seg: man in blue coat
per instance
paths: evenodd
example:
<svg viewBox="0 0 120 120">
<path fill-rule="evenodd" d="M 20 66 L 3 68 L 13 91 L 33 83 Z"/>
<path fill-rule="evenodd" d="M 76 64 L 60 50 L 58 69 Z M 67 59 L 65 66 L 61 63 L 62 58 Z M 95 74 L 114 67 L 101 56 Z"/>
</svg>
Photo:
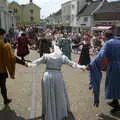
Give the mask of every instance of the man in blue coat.
<svg viewBox="0 0 120 120">
<path fill-rule="evenodd" d="M 102 78 L 101 65 L 101 61 L 106 57 L 108 62 L 106 74 L 105 89 L 105 95 L 106 99 L 112 99 L 113 101 L 109 103 L 108 104 L 114 108 L 111 110 L 111 114 L 112 113 L 119 111 L 120 111 L 120 107 L 118 99 L 120 98 L 120 40 L 114 38 L 112 32 L 108 31 L 105 34 L 105 38 L 108 38 L 105 40 L 107 40 L 94 60 L 89 64 L 88 69 L 90 69 L 90 88 L 93 89 L 94 95 L 94 104 L 97 108 L 99 105 L 100 87 L 101 80 Z"/>
</svg>

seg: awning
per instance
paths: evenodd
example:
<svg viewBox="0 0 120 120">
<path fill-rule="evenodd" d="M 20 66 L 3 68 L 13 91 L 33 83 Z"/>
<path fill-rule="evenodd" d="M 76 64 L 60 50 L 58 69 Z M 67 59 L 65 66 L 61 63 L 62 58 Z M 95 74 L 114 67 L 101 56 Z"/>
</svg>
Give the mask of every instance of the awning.
<svg viewBox="0 0 120 120">
<path fill-rule="evenodd" d="M 112 28 L 112 26 L 100 26 L 96 27 L 92 27 L 92 30 L 108 30 Z"/>
</svg>

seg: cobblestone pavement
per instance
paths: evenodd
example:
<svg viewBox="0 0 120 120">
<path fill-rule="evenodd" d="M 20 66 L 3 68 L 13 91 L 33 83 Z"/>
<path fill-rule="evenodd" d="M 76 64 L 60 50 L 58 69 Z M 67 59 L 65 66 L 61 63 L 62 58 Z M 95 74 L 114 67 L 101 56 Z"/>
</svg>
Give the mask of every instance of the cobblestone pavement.
<svg viewBox="0 0 120 120">
<path fill-rule="evenodd" d="M 8 96 L 12 98 L 13 100 L 9 107 L 8 107 L 4 109 L 4 107 L 2 103 L 2 98 L 0 95 L 0 120 L 39 120 L 41 115 L 41 87 L 41 83 L 42 75 L 45 69 L 45 65 L 40 65 L 39 67 L 35 68 L 25 68 L 24 66 L 18 65 L 16 67 L 16 79 L 14 80 L 7 79 Z M 66 84 L 69 97 L 71 106 L 71 110 L 75 116 L 76 120 L 119 120 L 120 118 L 120 114 L 116 114 L 113 116 L 109 114 L 109 112 L 111 108 L 110 107 L 106 105 L 106 102 L 104 98 L 104 87 L 105 73 L 103 73 L 103 79 L 101 85 L 100 107 L 98 109 L 94 108 L 92 104 L 93 102 L 92 93 L 88 89 L 89 78 L 89 74 L 87 71 L 85 72 L 80 71 L 72 68 L 66 65 L 64 65 L 62 69 L 62 71 Z M 39 57 L 38 53 L 32 50 L 30 55 L 26 57 L 26 59 L 33 60 Z M 75 61 L 78 59 L 79 55 L 73 55 L 73 60 Z M 101 117 L 98 117 L 97 114 L 101 115 Z"/>
</svg>

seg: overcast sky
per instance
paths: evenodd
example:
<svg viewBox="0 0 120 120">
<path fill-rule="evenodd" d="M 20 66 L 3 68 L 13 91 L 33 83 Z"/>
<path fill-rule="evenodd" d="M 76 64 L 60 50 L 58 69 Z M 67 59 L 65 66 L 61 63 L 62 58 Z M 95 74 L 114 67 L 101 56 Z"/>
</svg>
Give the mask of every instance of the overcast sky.
<svg viewBox="0 0 120 120">
<path fill-rule="evenodd" d="M 48 16 L 54 12 L 55 12 L 61 8 L 61 4 L 65 2 L 69 1 L 71 0 L 33 0 L 33 3 L 38 4 L 36 5 L 40 6 L 41 10 L 41 18 L 44 18 Z M 8 0 L 9 2 L 14 1 L 19 2 L 17 3 L 24 4 L 29 3 L 29 0 Z M 114 1 L 116 0 L 111 0 Z"/>
</svg>

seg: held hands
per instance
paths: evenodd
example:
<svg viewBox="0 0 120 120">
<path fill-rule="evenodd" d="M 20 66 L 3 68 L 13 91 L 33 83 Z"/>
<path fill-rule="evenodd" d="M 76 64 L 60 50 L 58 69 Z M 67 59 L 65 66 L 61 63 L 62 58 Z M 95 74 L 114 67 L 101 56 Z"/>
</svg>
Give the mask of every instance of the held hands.
<svg viewBox="0 0 120 120">
<path fill-rule="evenodd" d="M 25 66 L 28 67 L 34 67 L 34 65 L 30 62 L 25 62 Z"/>
<path fill-rule="evenodd" d="M 31 67 L 31 62 L 25 62 L 25 67 Z"/>
<path fill-rule="evenodd" d="M 89 65 L 85 66 L 86 65 L 81 65 L 81 67 L 80 67 L 82 71 L 89 71 L 90 70 L 90 66 Z"/>
<path fill-rule="evenodd" d="M 86 71 L 86 66 L 84 65 L 82 65 L 81 68 L 82 71 Z"/>
<path fill-rule="evenodd" d="M 28 62 L 25 62 L 25 67 L 28 67 Z"/>
<path fill-rule="evenodd" d="M 89 63 L 86 67 L 86 70 L 89 71 L 90 70 L 90 66 Z"/>
</svg>

